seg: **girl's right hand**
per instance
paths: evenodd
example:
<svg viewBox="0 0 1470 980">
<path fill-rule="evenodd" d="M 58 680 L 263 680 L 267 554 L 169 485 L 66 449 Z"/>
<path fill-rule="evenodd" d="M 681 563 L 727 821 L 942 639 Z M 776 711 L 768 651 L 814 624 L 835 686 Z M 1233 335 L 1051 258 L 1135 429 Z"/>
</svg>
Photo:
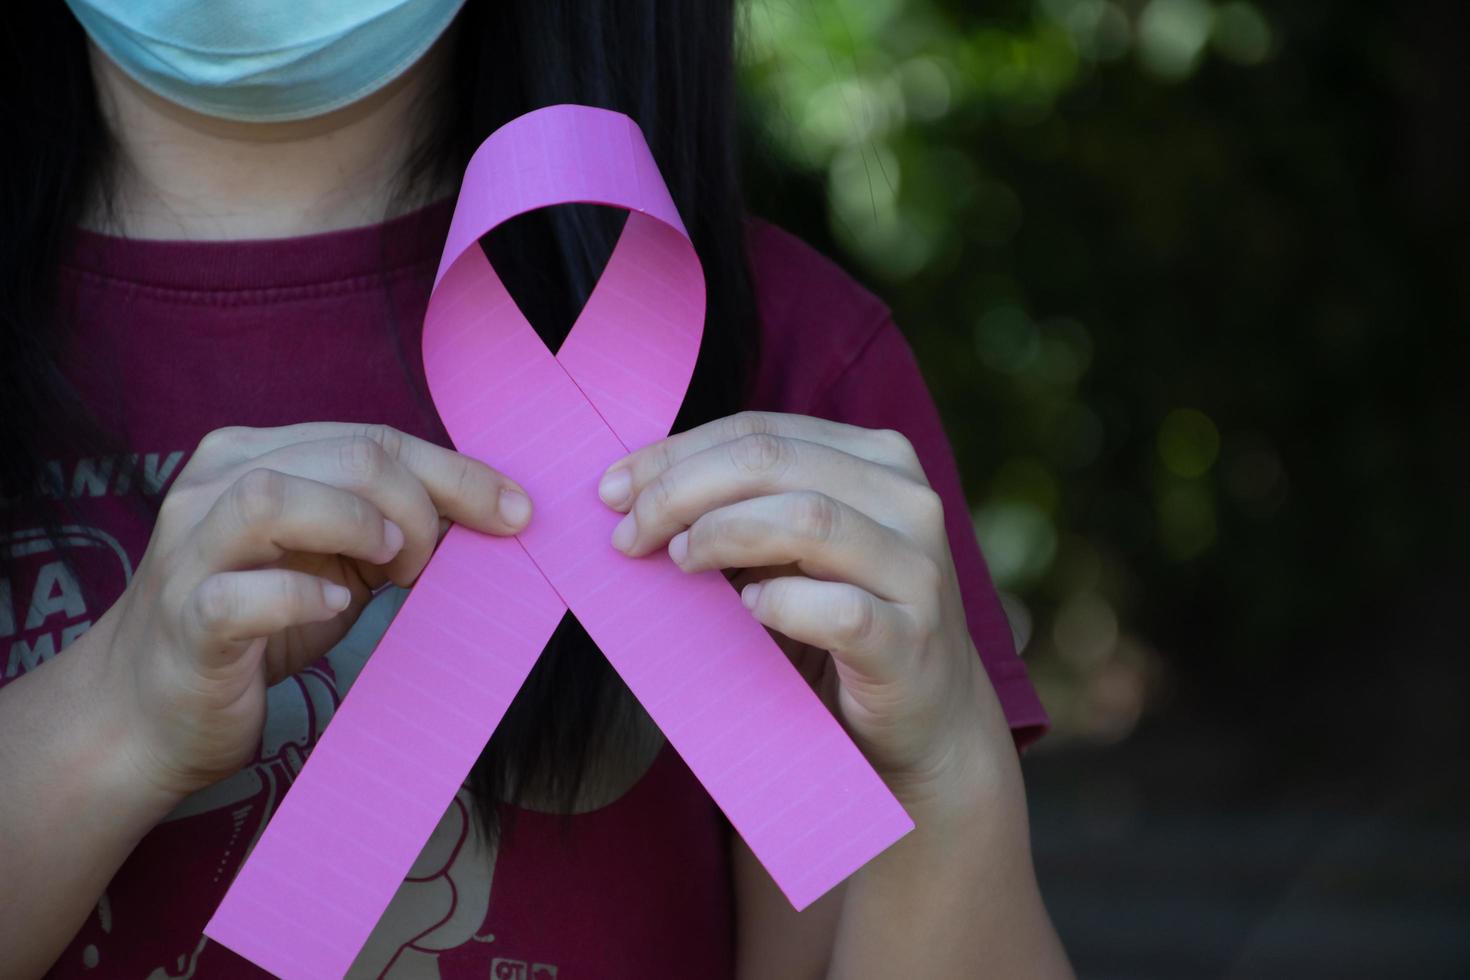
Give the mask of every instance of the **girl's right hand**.
<svg viewBox="0 0 1470 980">
<path fill-rule="evenodd" d="M 236 771 L 252 757 L 263 732 L 267 687 L 310 664 L 343 637 L 376 588 L 389 581 L 407 587 L 418 577 L 451 520 L 491 534 L 514 535 L 527 525 L 532 507 L 523 489 L 481 462 L 381 425 L 309 423 L 273 429 L 226 428 L 207 434 L 165 497 L 146 552 L 122 596 L 94 626 L 106 699 L 119 710 L 128 752 L 145 778 L 165 794 L 182 797 Z"/>
</svg>

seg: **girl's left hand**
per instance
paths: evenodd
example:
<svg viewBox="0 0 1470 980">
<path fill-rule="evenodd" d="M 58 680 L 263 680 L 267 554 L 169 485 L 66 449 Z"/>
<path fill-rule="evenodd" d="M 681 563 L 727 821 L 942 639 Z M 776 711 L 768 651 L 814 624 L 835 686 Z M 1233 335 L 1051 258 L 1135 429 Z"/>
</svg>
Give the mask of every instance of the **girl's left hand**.
<svg viewBox="0 0 1470 980">
<path fill-rule="evenodd" d="M 940 497 L 928 484 L 914 449 L 904 436 L 795 415 L 744 412 L 662 440 L 617 461 L 605 474 L 598 489 L 605 503 L 628 514 L 614 531 L 613 546 L 637 557 L 663 546 L 685 572 L 736 569 L 744 603 L 762 624 L 808 648 L 794 659 L 905 803 L 918 803 L 986 777 L 985 759 L 1002 748 L 1013 754 L 1004 719 L 970 637 L 945 529 Z"/>
</svg>

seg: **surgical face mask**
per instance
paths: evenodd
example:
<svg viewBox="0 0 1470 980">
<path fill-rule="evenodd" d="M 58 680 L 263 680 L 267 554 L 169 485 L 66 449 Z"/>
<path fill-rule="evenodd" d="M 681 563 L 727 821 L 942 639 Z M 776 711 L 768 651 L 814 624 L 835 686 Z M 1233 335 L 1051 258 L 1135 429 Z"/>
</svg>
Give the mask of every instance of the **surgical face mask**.
<svg viewBox="0 0 1470 980">
<path fill-rule="evenodd" d="M 69 6 L 96 45 L 133 79 L 165 99 L 204 114 L 241 121 L 274 122 L 314 117 L 353 103 L 382 88 L 413 65 L 445 31 L 466 0 L 115 0 L 67 0 Z"/>
</svg>

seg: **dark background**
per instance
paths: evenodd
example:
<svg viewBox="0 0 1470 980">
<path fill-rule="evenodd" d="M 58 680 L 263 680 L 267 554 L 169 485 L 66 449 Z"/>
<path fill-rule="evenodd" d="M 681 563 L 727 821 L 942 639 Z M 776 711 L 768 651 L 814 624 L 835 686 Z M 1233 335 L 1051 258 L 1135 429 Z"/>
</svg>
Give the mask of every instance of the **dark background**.
<svg viewBox="0 0 1470 980">
<path fill-rule="evenodd" d="M 752 208 L 813 242 L 887 299 L 918 352 L 962 462 L 978 533 L 1055 729 L 1026 759 L 1038 867 L 1047 901 L 1082 977 L 1470 977 L 1470 782 L 1466 778 L 1470 520 L 1460 513 L 1467 479 L 1466 313 L 1469 309 L 1470 31 L 1458 4 L 1247 3 L 1204 0 L 747 0 L 743 52 Z"/>
</svg>

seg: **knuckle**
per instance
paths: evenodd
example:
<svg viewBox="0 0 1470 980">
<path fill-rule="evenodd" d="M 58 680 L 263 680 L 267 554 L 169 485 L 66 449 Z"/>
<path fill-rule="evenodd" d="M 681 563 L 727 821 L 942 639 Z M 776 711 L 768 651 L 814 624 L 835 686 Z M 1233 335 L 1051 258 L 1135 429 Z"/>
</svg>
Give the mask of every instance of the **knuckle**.
<svg viewBox="0 0 1470 980">
<path fill-rule="evenodd" d="M 730 444 L 732 461 L 736 468 L 747 475 L 758 477 L 768 477 L 779 473 L 787 463 L 792 451 L 787 441 L 766 432 L 757 432 L 744 435 Z"/>
<path fill-rule="evenodd" d="M 666 440 L 659 443 L 654 447 L 649 459 L 643 470 L 645 477 L 654 473 L 663 473 L 674 467 L 678 461 L 672 444 Z M 635 472 L 635 480 L 639 474 Z"/>
<path fill-rule="evenodd" d="M 417 540 L 409 537 L 413 547 L 425 547 L 430 553 L 443 532 L 447 529 L 449 522 L 447 518 L 441 518 L 437 509 L 431 503 L 422 506 Z M 409 528 L 403 527 L 404 534 L 412 534 Z M 417 541 L 422 541 L 424 545 L 419 545 Z"/>
<path fill-rule="evenodd" d="M 717 521 L 706 515 L 695 521 L 687 530 L 688 559 L 695 560 L 702 557 L 712 542 L 720 536 L 720 529 Z"/>
<path fill-rule="evenodd" d="M 838 642 L 844 645 L 856 645 L 867 639 L 875 632 L 877 619 L 873 600 L 860 593 L 850 592 L 846 598 L 838 602 L 834 614 L 834 633 Z"/>
<path fill-rule="evenodd" d="M 640 493 L 643 487 L 672 465 L 672 455 L 665 441 L 661 442 L 637 450 L 628 457 L 626 467 L 631 479 L 631 495 L 635 496 Z"/>
<path fill-rule="evenodd" d="M 385 451 L 379 442 L 367 436 L 360 435 L 347 438 L 342 442 L 339 452 L 339 464 L 346 475 L 358 484 L 370 484 L 377 481 L 382 474 L 386 464 Z"/>
<path fill-rule="evenodd" d="M 495 477 L 488 468 L 464 455 L 455 455 L 454 492 L 456 501 L 467 504 L 478 501 L 493 500 Z"/>
<path fill-rule="evenodd" d="M 359 529 L 362 534 L 369 536 L 375 536 L 381 533 L 382 526 L 382 516 L 375 506 L 362 497 L 352 494 L 342 502 L 347 511 L 343 516 L 354 528 Z"/>
<path fill-rule="evenodd" d="M 676 489 L 673 481 L 667 477 L 661 476 L 648 486 L 638 499 L 638 516 L 640 524 L 653 525 L 660 516 L 669 514 L 675 505 L 676 497 Z"/>
<path fill-rule="evenodd" d="M 404 447 L 405 439 L 403 433 L 385 424 L 377 423 L 369 423 L 362 426 L 360 435 L 376 444 L 384 453 L 396 457 Z"/>
<path fill-rule="evenodd" d="M 738 513 L 726 514 L 717 512 L 702 519 L 709 522 L 708 540 L 720 540 L 740 550 L 759 549 L 772 538 L 771 521 L 762 517 Z"/>
<path fill-rule="evenodd" d="M 310 605 L 307 584 L 295 575 L 281 575 L 275 577 L 273 584 L 274 599 L 277 607 L 298 615 Z M 320 595 L 320 587 L 314 584 L 310 587 L 316 594 Z"/>
<path fill-rule="evenodd" d="M 738 438 L 744 436 L 770 434 L 773 430 L 772 421 L 766 413 L 751 411 L 742 411 L 730 418 L 732 434 Z"/>
<path fill-rule="evenodd" d="M 714 512 L 702 515 L 687 528 L 690 557 L 718 559 L 728 557 L 731 550 L 740 551 L 747 549 L 760 538 L 760 534 L 751 521 L 734 516 Z"/>
<path fill-rule="evenodd" d="M 236 481 L 230 492 L 230 506 L 242 525 L 247 526 L 269 523 L 279 518 L 284 511 L 286 503 L 287 481 L 283 473 L 266 468 L 256 468 L 247 472 Z"/>
<path fill-rule="evenodd" d="M 928 485 L 916 484 L 910 493 L 910 505 L 915 515 L 927 528 L 942 527 L 944 520 L 944 507 L 942 497 Z"/>
<path fill-rule="evenodd" d="M 764 582 L 756 603 L 756 608 L 762 616 L 773 622 L 779 622 L 785 618 L 788 591 L 786 581 L 779 579 Z"/>
<path fill-rule="evenodd" d="M 895 429 L 882 429 L 872 431 L 872 436 L 881 448 L 884 455 L 903 468 L 908 469 L 916 467 L 918 463 L 917 453 L 908 437 Z"/>
<path fill-rule="evenodd" d="M 201 439 L 197 447 L 195 455 L 211 456 L 236 449 L 245 441 L 248 434 L 251 430 L 242 426 L 227 426 L 212 430 Z"/>
<path fill-rule="evenodd" d="M 840 511 L 835 501 L 824 494 L 814 491 L 807 491 L 792 495 L 790 520 L 794 531 L 803 538 L 819 542 L 830 541 L 837 532 L 840 521 Z"/>
<path fill-rule="evenodd" d="M 913 454 L 914 450 L 911 442 L 902 432 L 889 428 L 872 430 L 872 434 L 875 439 L 879 440 L 880 444 L 896 454 Z"/>
</svg>

